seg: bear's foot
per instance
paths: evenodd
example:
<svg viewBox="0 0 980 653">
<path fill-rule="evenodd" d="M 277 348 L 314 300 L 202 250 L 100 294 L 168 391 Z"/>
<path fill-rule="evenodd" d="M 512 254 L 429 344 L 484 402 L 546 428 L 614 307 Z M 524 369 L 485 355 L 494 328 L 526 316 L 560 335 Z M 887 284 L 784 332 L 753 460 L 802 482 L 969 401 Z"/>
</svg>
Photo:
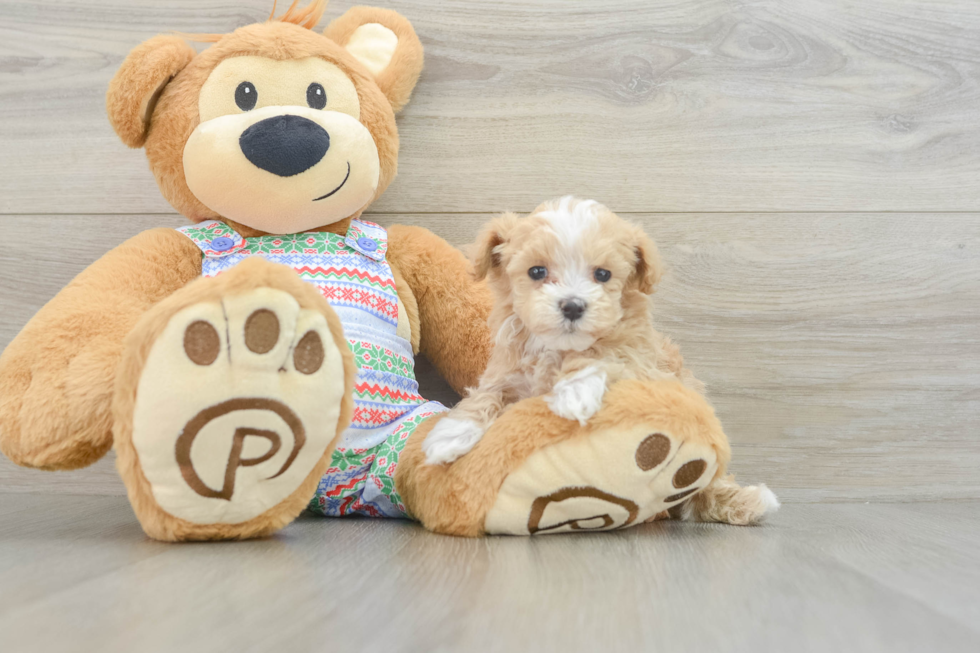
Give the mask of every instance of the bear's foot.
<svg viewBox="0 0 980 653">
<path fill-rule="evenodd" d="M 294 519 L 307 503 L 327 465 L 337 437 L 350 418 L 350 375 L 345 368 L 344 353 L 348 352 L 335 317 L 322 297 L 296 292 L 293 272 L 263 263 L 258 266 L 241 264 L 218 279 L 197 282 L 152 311 L 130 337 L 122 378 L 117 382 L 115 434 L 119 468 L 140 522 L 149 536 L 163 540 L 237 539 L 267 535 Z M 270 277 L 249 283 L 249 276 Z M 265 274 L 248 274 L 253 269 Z"/>
<path fill-rule="evenodd" d="M 537 534 L 618 529 L 642 523 L 683 502 L 706 487 L 713 479 L 719 466 L 717 453 L 710 445 L 687 441 L 674 435 L 660 424 L 639 422 L 595 431 L 584 437 L 569 438 L 535 453 L 503 482 L 495 504 L 487 515 L 485 529 L 488 533 Z"/>
<path fill-rule="evenodd" d="M 656 518 L 697 495 L 725 471 L 730 455 L 729 444 L 713 411 L 701 395 L 674 381 L 619 381 L 606 392 L 602 408 L 584 425 L 555 415 L 541 397 L 513 404 L 497 419 L 473 450 L 450 465 L 425 466 L 421 443 L 432 426 L 424 423 L 408 443 L 396 479 L 410 512 L 433 531 L 468 536 L 490 533 L 527 535 L 612 530 L 633 526 Z"/>
</svg>

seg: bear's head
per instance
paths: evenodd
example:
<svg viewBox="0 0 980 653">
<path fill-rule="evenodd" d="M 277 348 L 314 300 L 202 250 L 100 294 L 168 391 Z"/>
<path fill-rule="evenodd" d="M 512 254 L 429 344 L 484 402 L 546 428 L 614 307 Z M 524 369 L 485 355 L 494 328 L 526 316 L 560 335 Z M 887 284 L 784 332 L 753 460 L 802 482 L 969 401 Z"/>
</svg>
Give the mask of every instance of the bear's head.
<svg viewBox="0 0 980 653">
<path fill-rule="evenodd" d="M 196 35 L 191 39 L 214 43 L 199 54 L 179 35 L 159 35 L 133 49 L 113 79 L 106 98 L 110 121 L 123 142 L 131 147 L 145 147 L 151 169 L 165 198 L 181 213 L 193 220 L 222 219 L 247 232 L 289 234 L 331 227 L 357 216 L 383 192 L 397 172 L 398 139 L 394 115 L 406 104 L 422 69 L 423 49 L 410 23 L 394 11 L 356 6 L 330 24 L 322 35 L 313 31 L 325 8 L 326 0 L 317 0 L 300 9 L 295 1 L 284 15 L 222 35 Z"/>
</svg>

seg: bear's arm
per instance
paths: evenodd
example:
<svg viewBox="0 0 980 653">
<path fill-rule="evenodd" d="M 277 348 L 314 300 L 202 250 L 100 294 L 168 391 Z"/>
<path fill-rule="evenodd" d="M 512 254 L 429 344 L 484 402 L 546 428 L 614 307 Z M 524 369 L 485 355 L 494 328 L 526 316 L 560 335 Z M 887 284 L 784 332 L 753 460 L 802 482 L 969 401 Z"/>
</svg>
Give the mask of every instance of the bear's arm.
<svg viewBox="0 0 980 653">
<path fill-rule="evenodd" d="M 469 272 L 469 266 L 463 253 L 428 230 L 419 227 L 396 225 L 390 228 L 388 258 L 410 289 L 417 303 L 420 334 L 420 350 L 459 394 L 467 387 L 475 386 L 486 367 L 492 349 L 488 320 L 493 298 L 485 283 L 474 281 Z"/>
<path fill-rule="evenodd" d="M 143 232 L 113 249 L 82 272 L 39 311 L 0 355 L 0 448 L 15 464 L 48 469 L 72 469 L 89 465 L 104 455 L 112 445 L 112 421 L 111 408 L 116 368 L 122 352 L 124 339 L 147 309 L 201 275 L 201 252 L 191 240 L 175 230 L 162 228 Z"/>
</svg>

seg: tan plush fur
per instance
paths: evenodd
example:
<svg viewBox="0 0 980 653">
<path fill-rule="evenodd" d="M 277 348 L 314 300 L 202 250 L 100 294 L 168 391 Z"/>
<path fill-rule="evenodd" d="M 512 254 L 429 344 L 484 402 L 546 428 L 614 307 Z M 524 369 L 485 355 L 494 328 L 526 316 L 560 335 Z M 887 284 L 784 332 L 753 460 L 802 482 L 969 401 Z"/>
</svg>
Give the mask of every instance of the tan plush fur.
<svg viewBox="0 0 980 653">
<path fill-rule="evenodd" d="M 457 392 L 475 384 L 486 366 L 491 347 L 487 322 L 492 302 L 487 284 L 476 282 L 469 274 L 465 256 L 442 239 L 423 228 L 395 225 L 389 229 L 390 242 L 388 256 L 392 266 L 404 280 L 418 306 L 421 351 L 434 365 L 440 373 Z"/>
<path fill-rule="evenodd" d="M 493 424 L 472 452 L 450 465 L 425 465 L 422 444 L 432 427 L 438 424 L 436 418 L 424 423 L 409 440 L 396 473 L 397 488 L 414 516 L 429 529 L 441 533 L 473 537 L 483 534 L 486 515 L 496 501 L 497 493 L 505 478 L 520 467 L 534 452 L 572 437 L 588 437 L 591 432 L 639 422 L 656 424 L 679 437 L 713 447 L 718 458 L 718 475 L 723 473 L 730 459 L 730 448 L 714 412 L 699 394 L 675 381 L 648 382 L 625 380 L 614 385 L 606 395 L 604 406 L 585 427 L 556 416 L 541 397 L 524 400 L 510 406 Z"/>
<path fill-rule="evenodd" d="M 406 105 L 422 71 L 423 63 L 423 49 L 421 44 L 409 22 L 395 11 L 372 7 L 361 7 L 353 8 L 339 18 L 331 22 L 324 32 L 325 35 L 340 45 L 346 45 L 356 29 L 363 25 L 374 23 L 381 24 L 394 32 L 398 37 L 398 44 L 390 64 L 375 80 L 378 86 L 388 99 L 396 113 Z"/>
<path fill-rule="evenodd" d="M 92 464 L 107 452 L 112 445 L 110 405 L 124 339 L 147 309 L 201 275 L 200 252 L 193 243 L 184 236 L 170 229 L 153 229 L 132 238 L 96 261 L 50 301 L 6 348 L 0 358 L 0 450 L 17 464 L 46 469 L 73 469 Z"/>
<path fill-rule="evenodd" d="M 130 501 L 145 532 L 155 539 L 169 541 L 257 538 L 272 533 L 291 521 L 305 508 L 328 464 L 337 441 L 350 421 L 353 409 L 352 390 L 356 372 L 353 355 L 347 345 L 339 319 L 315 287 L 304 282 L 289 268 L 254 258 L 246 260 L 215 279 L 199 279 L 159 303 L 142 318 L 127 338 L 124 357 L 120 364 L 112 410 L 114 425 L 114 444 L 117 454 L 117 467 L 126 484 Z M 256 288 L 271 288 L 286 291 L 294 297 L 302 308 L 317 311 L 325 317 L 336 345 L 342 354 L 346 389 L 335 438 L 308 476 L 285 501 L 255 518 L 238 524 L 195 524 L 175 517 L 162 510 L 153 499 L 151 487 L 142 471 L 132 439 L 133 412 L 136 404 L 138 383 L 151 348 L 173 315 L 188 306 L 234 296 Z"/>
<path fill-rule="evenodd" d="M 152 38 L 131 51 L 110 84 L 106 100 L 107 112 L 111 123 L 122 141 L 131 148 L 143 147 L 156 104 L 166 84 L 194 58 L 196 52 L 185 40 L 173 35 L 161 35 Z"/>
</svg>

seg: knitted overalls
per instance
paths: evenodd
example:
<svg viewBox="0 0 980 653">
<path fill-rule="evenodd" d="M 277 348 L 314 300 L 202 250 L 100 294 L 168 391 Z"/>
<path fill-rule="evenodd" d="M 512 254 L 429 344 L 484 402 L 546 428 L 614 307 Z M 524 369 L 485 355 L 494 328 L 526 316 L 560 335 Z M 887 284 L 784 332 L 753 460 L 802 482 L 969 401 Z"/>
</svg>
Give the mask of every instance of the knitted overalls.
<svg viewBox="0 0 980 653">
<path fill-rule="evenodd" d="M 312 233 L 244 238 L 222 222 L 213 221 L 179 229 L 203 251 L 203 277 L 214 277 L 251 255 L 291 267 L 303 280 L 315 284 L 342 321 L 344 332 L 359 368 L 354 391 L 354 411 L 351 425 L 343 434 L 309 509 L 325 515 L 338 516 L 357 513 L 370 516 L 407 517 L 406 509 L 394 486 L 394 476 L 399 456 L 413 430 L 428 417 L 446 410 L 439 402 L 427 402 L 418 393 L 412 348 L 408 341 L 397 334 L 399 304 L 393 274 L 385 258 L 388 234 L 381 226 L 365 221 L 352 221 L 346 237 L 331 233 Z"/>
</svg>

